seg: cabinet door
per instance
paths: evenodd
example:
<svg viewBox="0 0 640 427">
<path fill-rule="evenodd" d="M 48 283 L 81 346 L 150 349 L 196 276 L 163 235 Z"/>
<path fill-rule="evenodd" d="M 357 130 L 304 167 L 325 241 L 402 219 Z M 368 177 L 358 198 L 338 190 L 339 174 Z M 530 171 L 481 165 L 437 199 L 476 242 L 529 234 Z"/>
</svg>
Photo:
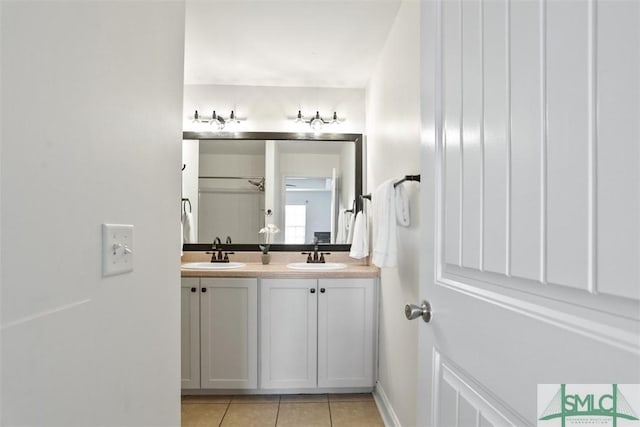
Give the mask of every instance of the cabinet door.
<svg viewBox="0 0 640 427">
<path fill-rule="evenodd" d="M 225 278 L 201 278 L 201 292 L 200 296 L 201 312 L 201 388 L 222 388 L 245 389 L 257 387 L 257 279 Z"/>
<path fill-rule="evenodd" d="M 184 389 L 200 389 L 200 318 L 199 299 L 200 287 L 198 278 L 182 278 L 181 283 L 181 387 Z"/>
<path fill-rule="evenodd" d="M 261 387 L 266 389 L 275 388 L 309 388 L 316 387 L 317 359 L 317 294 L 316 289 L 317 279 L 262 279 L 261 287 Z"/>
<path fill-rule="evenodd" d="M 368 387 L 374 385 L 374 363 L 376 359 L 375 347 L 376 339 L 376 291 L 377 281 L 373 279 L 320 279 L 318 285 L 319 290 L 318 301 L 318 387 Z"/>
</svg>

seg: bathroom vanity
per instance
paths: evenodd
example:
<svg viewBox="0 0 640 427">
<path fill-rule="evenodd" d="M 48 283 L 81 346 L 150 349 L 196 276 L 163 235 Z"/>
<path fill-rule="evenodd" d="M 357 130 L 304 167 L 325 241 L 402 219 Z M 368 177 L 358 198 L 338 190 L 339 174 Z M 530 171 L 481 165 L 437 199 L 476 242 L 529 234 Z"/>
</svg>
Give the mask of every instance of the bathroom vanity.
<svg viewBox="0 0 640 427">
<path fill-rule="evenodd" d="M 376 267 L 352 264 L 338 270 L 293 270 L 283 263 L 265 265 L 255 262 L 247 262 L 244 267 L 226 270 L 182 270 L 182 394 L 216 392 L 272 393 L 311 393 L 371 391 L 375 383 L 377 354 L 377 306 L 379 271 Z"/>
</svg>

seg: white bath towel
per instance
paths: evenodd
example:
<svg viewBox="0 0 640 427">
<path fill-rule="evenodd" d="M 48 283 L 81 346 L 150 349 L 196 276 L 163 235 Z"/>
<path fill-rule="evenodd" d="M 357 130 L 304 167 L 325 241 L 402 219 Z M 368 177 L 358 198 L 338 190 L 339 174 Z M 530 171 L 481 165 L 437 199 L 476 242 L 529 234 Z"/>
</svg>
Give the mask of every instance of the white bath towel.
<svg viewBox="0 0 640 427">
<path fill-rule="evenodd" d="M 360 259 L 367 257 L 369 254 L 369 240 L 367 224 L 367 218 L 360 210 L 355 217 L 355 222 L 353 228 L 353 239 L 349 256 L 353 258 Z"/>
<path fill-rule="evenodd" d="M 395 189 L 395 202 L 396 220 L 398 225 L 405 227 L 409 227 L 410 223 L 410 218 L 409 201 L 405 190 L 403 185 L 398 185 Z"/>
<path fill-rule="evenodd" d="M 391 179 L 384 182 L 376 188 L 372 198 L 373 210 L 373 247 L 372 262 L 379 267 L 395 267 L 397 264 L 397 245 L 395 191 L 393 185 L 396 179 Z"/>
<path fill-rule="evenodd" d="M 183 222 L 182 220 L 183 228 L 183 237 L 184 243 L 195 243 L 194 227 L 193 220 L 193 216 L 191 212 L 187 212 L 182 215 Z"/>
</svg>

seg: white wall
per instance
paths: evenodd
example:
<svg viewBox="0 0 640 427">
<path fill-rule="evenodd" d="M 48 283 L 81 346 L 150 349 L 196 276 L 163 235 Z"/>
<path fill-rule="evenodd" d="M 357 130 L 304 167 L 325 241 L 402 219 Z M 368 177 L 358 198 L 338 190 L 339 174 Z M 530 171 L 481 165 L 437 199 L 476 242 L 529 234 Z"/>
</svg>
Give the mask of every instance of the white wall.
<svg viewBox="0 0 640 427">
<path fill-rule="evenodd" d="M 381 183 L 390 178 L 420 172 L 419 56 L 419 3 L 415 1 L 403 1 L 380 58 L 367 88 L 367 143 L 368 189 L 373 190 Z M 409 228 L 398 227 L 398 268 L 383 268 L 381 280 L 379 355 L 379 387 L 387 397 L 397 420 L 404 426 L 416 425 L 416 412 L 417 322 L 409 322 L 405 319 L 403 309 L 406 303 L 418 301 L 419 254 L 419 184 L 406 182 L 405 187 L 410 198 L 411 224 Z"/>
<path fill-rule="evenodd" d="M 184 17 L 183 2 L 69 2 L 2 2 L 2 143 L 1 176 L 2 236 L 0 254 L 2 265 L 2 425 L 176 425 L 180 424 L 179 313 L 179 217 Z M 101 224 L 105 222 L 134 224 L 134 273 L 106 278 L 101 277 Z"/>
<path fill-rule="evenodd" d="M 4 134 L 1 130 L 4 129 L 3 124 L 4 119 L 3 108 L 3 87 L 4 85 L 2 59 L 0 59 L 0 176 L 2 178 L 2 166 L 3 138 Z M 0 325 L 2 324 L 3 314 L 2 306 L 3 296 L 3 274 L 1 250 L 0 251 Z M 2 344 L 3 340 L 1 332 L 0 333 L 0 382 L 3 377 L 3 346 Z M 3 202 L 2 193 L 2 187 L 0 184 L 0 243 L 2 240 L 2 228 L 3 230 L 2 221 L 2 206 Z M 2 389 L 0 385 L 0 424 L 2 424 L 4 403 L 2 397 Z M 2 58 L 4 49 L 3 38 L 3 32 L 0 27 L 0 58 Z M 3 5 L 0 1 L 0 25 L 3 21 Z"/>
<path fill-rule="evenodd" d="M 322 177 L 331 178 L 334 167 L 339 174 L 340 171 L 340 156 L 332 154 L 323 154 L 285 153 L 281 153 L 280 158 L 280 173 L 281 177 Z M 353 165 L 350 166 L 353 170 Z"/>
<path fill-rule="evenodd" d="M 232 108 L 239 117 L 247 117 L 247 121 L 242 123 L 239 130 L 250 131 L 310 132 L 309 125 L 298 126 L 286 117 L 296 117 L 299 109 L 306 116 L 313 116 L 318 109 L 323 118 L 330 118 L 335 110 L 339 117 L 345 117 L 346 121 L 338 125 L 327 128 L 330 132 L 351 133 L 363 133 L 365 125 L 365 93 L 364 89 L 248 86 L 196 85 L 185 85 L 183 125 L 185 130 L 206 129 L 208 125 L 199 128 L 190 123 L 195 110 L 209 118 L 214 109 L 217 114 L 228 117 Z"/>
</svg>

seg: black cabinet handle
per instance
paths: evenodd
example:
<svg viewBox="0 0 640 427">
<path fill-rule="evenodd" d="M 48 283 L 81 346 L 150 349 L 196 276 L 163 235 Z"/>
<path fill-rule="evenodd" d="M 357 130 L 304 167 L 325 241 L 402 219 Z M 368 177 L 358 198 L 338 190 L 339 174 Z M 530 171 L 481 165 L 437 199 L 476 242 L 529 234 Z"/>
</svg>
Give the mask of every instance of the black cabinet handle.
<svg viewBox="0 0 640 427">
<path fill-rule="evenodd" d="M 191 292 L 195 293 L 197 289 L 194 287 L 192 287 L 191 290 Z"/>
<path fill-rule="evenodd" d="M 201 292 L 202 291 L 204 294 L 206 292 L 207 288 L 202 288 Z"/>
<path fill-rule="evenodd" d="M 316 292 L 316 289 L 315 288 L 311 288 L 310 290 L 310 294 L 311 292 L 312 294 Z"/>
<path fill-rule="evenodd" d="M 326 289 L 325 288 L 321 288 L 320 291 L 321 293 L 325 293 Z"/>
</svg>

